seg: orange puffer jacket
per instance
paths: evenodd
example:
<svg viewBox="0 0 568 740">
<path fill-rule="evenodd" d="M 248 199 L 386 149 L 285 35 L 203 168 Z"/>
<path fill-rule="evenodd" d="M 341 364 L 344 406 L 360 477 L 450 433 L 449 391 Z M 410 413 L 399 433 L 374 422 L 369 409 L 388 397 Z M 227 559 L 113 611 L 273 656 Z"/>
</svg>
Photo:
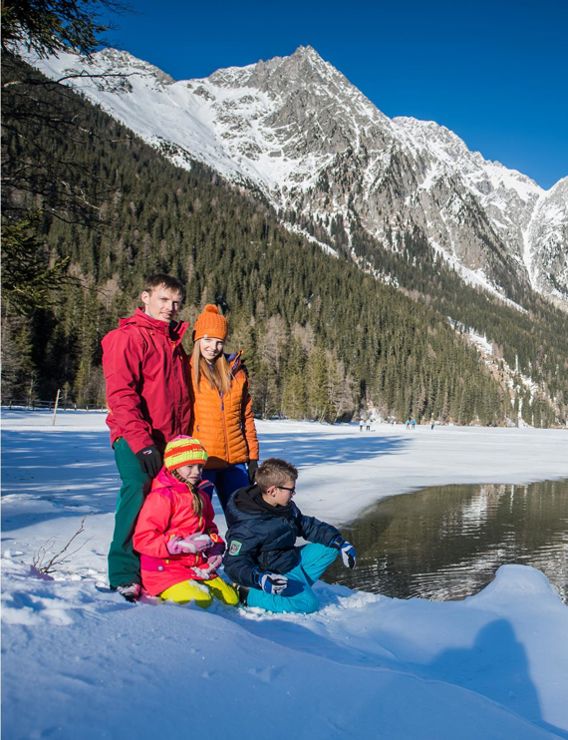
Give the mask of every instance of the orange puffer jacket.
<svg viewBox="0 0 568 740">
<path fill-rule="evenodd" d="M 259 459 L 259 447 L 252 409 L 252 401 L 249 393 L 247 373 L 240 359 L 241 353 L 227 357 L 233 377 L 230 391 L 222 396 L 216 388 L 212 388 L 207 380 L 202 377 L 198 389 L 194 388 L 193 367 L 190 367 L 194 404 L 189 434 L 194 437 L 198 438 L 207 451 L 209 456 L 206 468 L 221 468 L 230 465 Z"/>
</svg>

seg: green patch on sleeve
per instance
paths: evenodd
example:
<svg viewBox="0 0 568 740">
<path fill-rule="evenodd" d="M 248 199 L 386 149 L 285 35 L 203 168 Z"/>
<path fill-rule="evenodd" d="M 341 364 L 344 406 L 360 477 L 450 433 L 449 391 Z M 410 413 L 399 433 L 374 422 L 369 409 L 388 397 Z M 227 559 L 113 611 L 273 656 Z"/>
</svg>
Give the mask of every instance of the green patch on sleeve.
<svg viewBox="0 0 568 740">
<path fill-rule="evenodd" d="M 242 543 L 235 540 L 234 540 L 230 542 L 229 551 L 229 555 L 233 556 L 238 555 L 242 547 Z"/>
</svg>

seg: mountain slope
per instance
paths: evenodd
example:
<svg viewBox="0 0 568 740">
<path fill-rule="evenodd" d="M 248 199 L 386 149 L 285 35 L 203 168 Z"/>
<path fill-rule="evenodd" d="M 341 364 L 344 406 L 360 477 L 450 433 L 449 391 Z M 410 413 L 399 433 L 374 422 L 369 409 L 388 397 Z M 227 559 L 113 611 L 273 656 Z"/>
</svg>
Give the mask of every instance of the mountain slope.
<svg viewBox="0 0 568 740">
<path fill-rule="evenodd" d="M 47 245 L 46 260 L 69 259 L 68 278 L 56 287 L 53 303 L 23 320 L 7 311 L 3 292 L 4 379 L 10 366 L 15 380 L 3 388 L 6 399 L 16 392 L 52 399 L 58 388 L 78 403 L 104 403 L 99 340 L 134 305 L 147 273 L 163 270 L 177 274 L 188 284 L 186 319 L 193 319 L 197 307 L 222 294 L 231 307 L 233 348 L 244 347 L 253 385 L 256 414 L 333 420 L 373 407 L 385 415 L 502 425 L 521 416 L 535 425 L 562 423 L 568 417 L 568 333 L 564 315 L 542 299 L 530 295 L 530 311 L 520 312 L 466 285 L 412 234 L 406 234 L 400 254 L 378 248 L 383 272 L 397 276 L 398 289 L 381 283 L 340 254 L 331 257 L 310 241 L 281 227 L 274 209 L 245 189 L 231 186 L 210 169 L 193 160 L 189 171 L 176 167 L 102 111 L 63 86 L 51 84 L 19 62 L 3 59 L 4 98 L 2 192 L 4 217 L 15 220 L 40 211 L 34 240 Z M 481 359 L 463 326 L 484 335 L 494 351 L 491 364 Z M 531 379 L 530 389 L 519 382 L 520 375 Z"/>
<path fill-rule="evenodd" d="M 244 67 L 219 70 L 206 79 L 176 82 L 153 67 L 123 52 L 108 50 L 96 54 L 90 62 L 67 54 L 38 64 L 50 76 L 59 77 L 71 70 L 126 74 L 122 81 L 76 78 L 67 80 L 179 165 L 190 167 L 192 158 L 203 161 L 231 180 L 244 183 L 263 194 L 287 224 L 291 223 L 336 250 L 377 263 L 377 250 L 368 248 L 372 241 L 394 252 L 400 251 L 406 234 L 416 233 L 466 280 L 521 304 L 529 286 L 561 302 L 568 302 L 568 283 L 563 255 L 568 251 L 566 207 L 554 210 L 554 225 L 548 221 L 553 212 L 543 204 L 552 200 L 566 204 L 566 190 L 558 185 L 547 193 L 527 177 L 469 151 L 463 141 L 442 126 L 409 118 L 389 119 L 311 47 L 301 47 L 292 55 Z"/>
</svg>

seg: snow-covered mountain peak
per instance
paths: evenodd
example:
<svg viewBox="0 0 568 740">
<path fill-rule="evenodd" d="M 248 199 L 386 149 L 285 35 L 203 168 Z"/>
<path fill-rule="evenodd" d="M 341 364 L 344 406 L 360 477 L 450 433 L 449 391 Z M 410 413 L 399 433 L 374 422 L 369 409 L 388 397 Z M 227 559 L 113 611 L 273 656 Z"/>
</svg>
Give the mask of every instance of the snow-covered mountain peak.
<svg viewBox="0 0 568 740">
<path fill-rule="evenodd" d="M 277 211 L 305 224 L 313 237 L 358 259 L 362 230 L 391 250 L 399 250 L 407 234 L 419 234 L 468 280 L 502 294 L 519 294 L 527 283 L 568 300 L 568 280 L 561 258 L 568 250 L 568 197 L 563 181 L 547 192 L 526 176 L 469 150 L 464 141 L 449 129 L 434 122 L 404 117 L 389 119 L 344 76 L 310 46 L 301 46 L 288 56 L 274 58 L 245 66 L 221 69 L 206 78 L 174 82 L 170 76 L 127 53 L 108 49 L 87 59 L 67 54 L 34 63 L 52 78 L 61 78 L 71 69 L 80 76 L 67 80 L 179 165 L 190 168 L 192 159 L 202 160 L 226 177 L 261 190 Z M 114 81 L 87 78 L 81 73 L 110 73 Z M 117 73 L 125 73 L 122 81 L 115 79 Z"/>
</svg>

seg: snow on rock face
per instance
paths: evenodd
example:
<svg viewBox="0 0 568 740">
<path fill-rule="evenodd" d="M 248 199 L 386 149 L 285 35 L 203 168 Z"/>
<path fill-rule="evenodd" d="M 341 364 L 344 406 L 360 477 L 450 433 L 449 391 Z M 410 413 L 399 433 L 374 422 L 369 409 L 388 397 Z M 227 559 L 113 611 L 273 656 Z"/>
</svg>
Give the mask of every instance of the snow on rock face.
<svg viewBox="0 0 568 740">
<path fill-rule="evenodd" d="M 218 70 L 208 78 L 176 82 L 155 67 L 120 51 L 106 50 L 93 55 L 90 61 L 68 54 L 34 63 L 47 74 L 58 78 L 68 69 L 125 73 L 125 78 L 66 80 L 160 150 L 179 166 L 190 167 L 192 158 L 203 161 L 228 178 L 260 189 L 279 212 L 300 215 L 334 248 L 358 256 L 358 228 L 395 250 L 400 248 L 406 233 L 419 233 L 439 246 L 439 253 L 461 265 L 464 280 L 471 273 L 483 274 L 483 282 L 493 291 L 509 293 L 530 282 L 533 287 L 560 300 L 568 300 L 566 257 L 568 250 L 568 194 L 564 180 L 547 193 L 526 176 L 469 150 L 462 140 L 442 125 L 406 117 L 390 119 L 310 46 L 299 48 L 290 57 L 277 57 L 251 65 Z"/>
<path fill-rule="evenodd" d="M 561 180 L 545 194 L 538 202 L 527 230 L 526 246 L 530 263 L 532 267 L 532 280 L 537 288 L 560 301 L 568 302 L 568 177 Z"/>
</svg>

